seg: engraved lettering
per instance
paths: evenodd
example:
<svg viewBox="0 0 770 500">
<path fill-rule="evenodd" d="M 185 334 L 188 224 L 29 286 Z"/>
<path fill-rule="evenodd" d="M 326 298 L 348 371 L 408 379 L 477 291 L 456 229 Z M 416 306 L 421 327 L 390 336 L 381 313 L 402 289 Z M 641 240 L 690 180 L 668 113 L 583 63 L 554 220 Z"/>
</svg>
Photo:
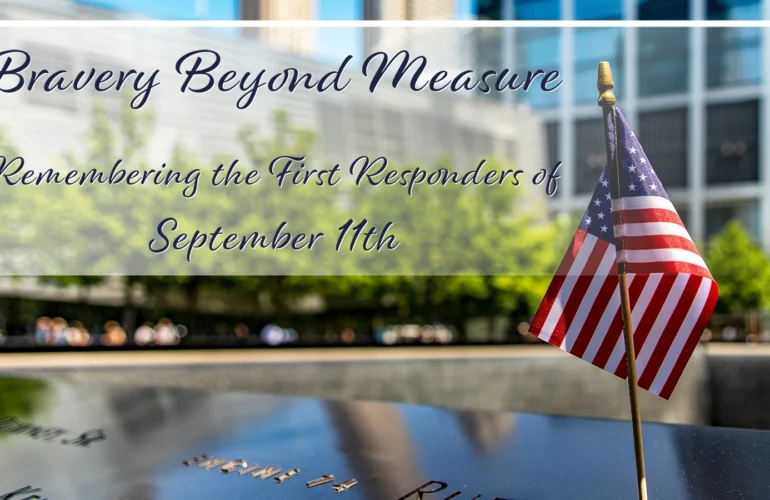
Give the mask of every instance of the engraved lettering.
<svg viewBox="0 0 770 500">
<path fill-rule="evenodd" d="M 456 492 L 445 498 L 444 500 L 450 500 L 458 496 L 463 492 L 459 491 L 456 491 Z M 478 500 L 481 496 L 482 495 L 476 495 L 470 500 Z"/>
<path fill-rule="evenodd" d="M 261 464 L 257 463 L 255 463 L 251 465 L 240 470 L 239 471 L 239 475 L 244 475 L 249 473 L 259 468 Z"/>
<path fill-rule="evenodd" d="M 20 496 L 20 495 L 25 494 L 36 493 L 41 492 L 41 488 L 33 488 L 29 485 L 20 489 L 4 494 L 0 499 L 1 500 L 10 500 Z M 40 496 L 35 494 L 35 495 L 28 496 L 23 499 L 18 500 L 43 500 Z"/>
<path fill-rule="evenodd" d="M 238 466 L 247 467 L 248 465 L 246 461 L 241 459 L 236 459 L 238 460 L 233 460 L 222 466 L 220 469 L 222 472 L 227 473 L 233 472 Z"/>
<path fill-rule="evenodd" d="M 357 484 L 358 484 L 358 480 L 354 478 L 344 482 L 338 483 L 333 485 L 333 489 L 338 493 L 343 492 L 348 490 Z"/>
<path fill-rule="evenodd" d="M 205 453 L 203 453 L 189 459 L 183 461 L 183 464 L 187 466 L 191 465 L 191 464 L 200 462 L 200 461 L 208 458 L 208 455 Z"/>
<path fill-rule="evenodd" d="M 334 480 L 336 476 L 332 475 L 323 475 L 322 477 L 307 482 L 306 485 L 309 488 L 317 486 L 328 483 Z"/>
<path fill-rule="evenodd" d="M 283 470 L 279 467 L 267 466 L 262 469 L 252 473 L 252 477 L 256 478 L 259 477 L 264 480 L 272 476 L 281 472 Z"/>
<path fill-rule="evenodd" d="M 198 463 L 198 468 L 206 468 L 210 470 L 219 466 L 228 461 L 226 458 L 214 457 L 208 460 Z"/>
<path fill-rule="evenodd" d="M 274 479 L 275 482 L 281 483 L 299 474 L 300 473 L 300 469 L 293 469 L 289 471 L 288 471 L 280 476 L 275 478 Z"/>
<path fill-rule="evenodd" d="M 96 429 L 94 430 L 88 431 L 81 434 L 77 439 L 73 441 L 73 444 L 83 447 L 89 447 L 90 443 L 101 441 L 107 438 L 106 437 L 102 429 Z"/>
<path fill-rule="evenodd" d="M 422 500 L 425 494 L 435 493 L 443 490 L 447 488 L 448 484 L 440 481 L 434 481 L 432 480 L 420 486 L 414 490 L 399 498 L 398 500 L 405 500 L 411 498 L 417 498 L 418 500 Z M 434 489 L 427 489 L 432 486 L 434 486 Z"/>
</svg>

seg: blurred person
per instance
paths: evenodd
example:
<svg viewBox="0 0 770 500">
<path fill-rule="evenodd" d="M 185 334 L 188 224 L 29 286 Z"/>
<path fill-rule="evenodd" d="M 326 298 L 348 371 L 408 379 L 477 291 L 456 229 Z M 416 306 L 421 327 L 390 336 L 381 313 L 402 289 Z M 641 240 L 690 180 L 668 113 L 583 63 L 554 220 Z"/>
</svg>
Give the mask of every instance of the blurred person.
<svg viewBox="0 0 770 500">
<path fill-rule="evenodd" d="M 68 345 L 75 347 L 80 347 L 89 345 L 92 339 L 90 335 L 86 330 L 81 322 L 77 321 L 72 321 L 66 331 L 66 338 Z"/>
<path fill-rule="evenodd" d="M 724 341 L 731 342 L 735 341 L 737 337 L 737 330 L 735 327 L 731 326 L 726 326 L 723 330 L 722 334 L 722 338 Z"/>
<path fill-rule="evenodd" d="M 67 335 L 68 325 L 67 321 L 60 317 L 57 317 L 52 320 L 50 341 L 49 342 L 50 345 L 61 346 L 67 345 Z"/>
<path fill-rule="evenodd" d="M 125 345 L 127 338 L 126 333 L 117 321 L 108 321 L 104 326 L 104 332 L 101 337 L 101 341 L 102 345 L 110 347 L 117 347 Z"/>
<path fill-rule="evenodd" d="M 155 345 L 177 345 L 180 340 L 179 334 L 170 319 L 166 318 L 162 318 L 155 326 L 155 335 L 154 339 Z"/>
<path fill-rule="evenodd" d="M 352 329 L 348 328 L 344 328 L 340 334 L 340 337 L 343 343 L 347 344 L 351 344 L 355 342 L 356 335 L 354 331 Z"/>
<path fill-rule="evenodd" d="M 245 340 L 249 337 L 250 332 L 248 326 L 242 323 L 238 323 L 234 328 L 235 335 L 238 339 Z"/>
<path fill-rule="evenodd" d="M 135 331 L 133 340 L 135 345 L 141 346 L 152 345 L 153 341 L 155 337 L 155 332 L 152 327 L 152 323 L 147 322 L 140 327 Z"/>
<path fill-rule="evenodd" d="M 47 317 L 41 317 L 36 320 L 35 335 L 36 342 L 40 345 L 44 345 L 52 343 L 51 341 L 52 327 L 52 320 Z"/>
</svg>

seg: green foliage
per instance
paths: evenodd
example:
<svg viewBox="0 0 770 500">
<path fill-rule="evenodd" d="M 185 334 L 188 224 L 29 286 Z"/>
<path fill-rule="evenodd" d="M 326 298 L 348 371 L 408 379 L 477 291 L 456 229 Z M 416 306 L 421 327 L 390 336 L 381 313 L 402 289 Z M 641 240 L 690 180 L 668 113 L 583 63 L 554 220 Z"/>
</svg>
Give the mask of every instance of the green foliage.
<svg viewBox="0 0 770 500">
<path fill-rule="evenodd" d="M 719 287 L 719 299 L 717 312 L 736 312 L 769 308 L 770 304 L 770 260 L 738 221 L 732 221 L 709 242 L 706 258 L 707 263 Z"/>
<path fill-rule="evenodd" d="M 8 378 L 0 378 L 0 417 L 5 416 L 11 416 L 21 418 L 26 418 L 34 416 L 37 412 L 43 408 L 49 395 L 49 389 L 46 383 L 40 380 Z"/>
</svg>

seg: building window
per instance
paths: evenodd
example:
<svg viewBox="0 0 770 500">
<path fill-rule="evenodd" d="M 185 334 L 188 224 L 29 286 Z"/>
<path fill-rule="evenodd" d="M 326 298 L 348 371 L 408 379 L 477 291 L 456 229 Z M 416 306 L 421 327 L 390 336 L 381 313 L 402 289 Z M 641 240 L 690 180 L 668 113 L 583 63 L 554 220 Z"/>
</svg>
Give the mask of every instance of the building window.
<svg viewBox="0 0 770 500">
<path fill-rule="evenodd" d="M 614 20 L 623 19 L 623 0 L 576 0 L 574 5 L 575 11 L 575 19 L 580 20 Z"/>
<path fill-rule="evenodd" d="M 706 224 L 707 238 L 710 239 L 720 233 L 729 222 L 736 220 L 741 223 L 743 227 L 757 242 L 759 238 L 759 205 L 757 201 L 749 201 L 726 205 L 711 206 L 706 209 Z"/>
<path fill-rule="evenodd" d="M 477 18 L 480 20 L 503 20 L 502 4 L 502 0 L 477 0 Z"/>
<path fill-rule="evenodd" d="M 514 0 L 514 14 L 517 20 L 560 20 L 561 16 L 561 0 Z"/>
<path fill-rule="evenodd" d="M 639 0 L 638 5 L 638 18 L 641 20 L 689 20 L 689 0 Z"/>
<path fill-rule="evenodd" d="M 517 53 L 516 57 L 518 80 L 523 81 L 529 71 L 543 70 L 546 74 L 551 71 L 560 71 L 560 30 L 556 28 L 521 28 L 516 31 L 516 42 Z M 545 92 L 540 88 L 538 79 L 538 84 L 532 86 L 528 92 L 515 92 L 514 97 L 525 100 L 534 108 L 553 108 L 559 106 L 561 93 L 559 89 L 549 92 Z"/>
<path fill-rule="evenodd" d="M 639 70 L 638 92 L 640 96 L 646 96 L 685 92 L 688 86 L 688 55 L 689 37 L 687 28 L 639 28 L 638 33 L 638 58 Z M 643 20 L 689 20 L 689 0 L 639 0 L 638 5 L 638 19 Z"/>
<path fill-rule="evenodd" d="M 561 71 L 560 64 L 560 38 L 561 34 L 559 28 L 521 28 L 516 31 L 516 50 L 517 74 L 526 75 L 528 71 L 534 71 L 540 68 L 547 73 L 551 71 Z M 514 0 L 514 17 L 518 20 L 559 20 L 561 16 L 561 0 Z M 557 90 L 552 92 L 543 92 L 538 85 L 525 93 L 518 93 L 516 97 L 525 99 L 534 108 L 551 108 L 559 106 L 561 93 Z"/>
<path fill-rule="evenodd" d="M 557 122 L 553 122 L 546 124 L 547 163 L 546 167 L 550 170 L 557 163 L 563 160 L 560 158 L 559 147 L 560 124 Z M 554 196 L 560 196 L 563 190 L 563 186 L 558 186 L 558 187 Z"/>
<path fill-rule="evenodd" d="M 688 182 L 687 173 L 687 110 L 683 108 L 674 110 L 640 113 L 638 136 L 654 170 L 663 185 L 667 187 L 686 187 Z"/>
<path fill-rule="evenodd" d="M 605 138 L 604 125 L 602 119 L 579 120 L 575 124 L 575 187 L 576 193 L 583 194 L 593 192 L 601 174 L 602 169 L 606 164 Z"/>
<path fill-rule="evenodd" d="M 709 88 L 757 84 L 761 82 L 761 28 L 708 28 L 707 33 L 707 84 Z M 723 0 L 719 2 L 707 2 L 709 20 L 762 20 L 761 2 L 749 0 Z"/>
<path fill-rule="evenodd" d="M 758 181 L 758 135 L 759 101 L 750 101 L 749 102 L 712 105 L 707 108 L 707 184 L 719 184 Z"/>
<path fill-rule="evenodd" d="M 639 96 L 647 96 L 685 92 L 688 87 L 689 76 L 688 63 L 688 55 L 689 37 L 687 28 L 639 28 L 638 73 Z"/>
<path fill-rule="evenodd" d="M 575 34 L 575 43 L 574 52 L 575 64 L 575 103 L 580 104 L 596 102 L 597 96 L 596 86 L 597 70 L 597 61 L 607 61 L 611 64 L 615 85 L 616 95 L 622 98 L 623 80 L 623 31 L 619 28 L 601 28 L 597 29 L 576 29 Z"/>
</svg>

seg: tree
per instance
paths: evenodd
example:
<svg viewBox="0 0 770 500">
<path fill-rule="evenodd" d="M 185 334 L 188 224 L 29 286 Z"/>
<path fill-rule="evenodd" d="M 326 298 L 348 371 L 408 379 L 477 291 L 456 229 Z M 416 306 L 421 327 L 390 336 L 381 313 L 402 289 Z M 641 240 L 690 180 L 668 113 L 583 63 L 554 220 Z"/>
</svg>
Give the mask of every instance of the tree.
<svg viewBox="0 0 770 500">
<path fill-rule="evenodd" d="M 712 238 L 708 246 L 706 258 L 707 264 L 719 288 L 718 312 L 740 312 L 767 308 L 770 304 L 770 260 L 738 221 L 732 221 L 717 235 Z"/>
</svg>

